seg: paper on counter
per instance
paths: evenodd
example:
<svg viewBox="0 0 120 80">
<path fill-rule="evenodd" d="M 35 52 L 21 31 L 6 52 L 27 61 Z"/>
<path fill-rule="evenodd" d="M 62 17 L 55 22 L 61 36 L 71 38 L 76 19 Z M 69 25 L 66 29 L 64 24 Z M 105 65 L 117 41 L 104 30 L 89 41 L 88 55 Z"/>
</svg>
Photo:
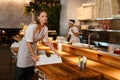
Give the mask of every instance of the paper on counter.
<svg viewBox="0 0 120 80">
<path fill-rule="evenodd" d="M 58 57 L 59 56 L 55 54 L 51 54 L 51 55 L 52 56 L 48 57 L 46 55 L 42 55 L 38 56 L 40 57 L 39 62 L 38 60 L 36 64 L 37 66 L 40 65 L 53 64 L 58 63 L 62 63 L 62 60 L 60 56 Z"/>
</svg>

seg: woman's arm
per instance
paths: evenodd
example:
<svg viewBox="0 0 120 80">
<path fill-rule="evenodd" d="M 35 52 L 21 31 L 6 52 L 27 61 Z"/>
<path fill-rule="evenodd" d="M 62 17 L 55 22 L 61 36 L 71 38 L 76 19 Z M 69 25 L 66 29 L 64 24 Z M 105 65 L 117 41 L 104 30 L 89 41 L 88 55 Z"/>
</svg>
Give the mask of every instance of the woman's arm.
<svg viewBox="0 0 120 80">
<path fill-rule="evenodd" d="M 41 38 L 41 40 L 43 43 L 44 44 L 48 46 L 48 48 L 49 46 L 51 50 L 52 49 L 55 53 L 55 54 L 59 55 L 59 53 L 57 51 L 49 41 L 48 36 L 48 28 L 46 26 L 44 29 L 44 33 Z"/>
<path fill-rule="evenodd" d="M 76 37 L 79 37 L 79 32 L 74 32 L 74 30 L 72 28 L 71 31 Z"/>
<path fill-rule="evenodd" d="M 66 39 L 70 38 L 70 34 L 67 34 L 66 38 L 68 38 Z"/>
<path fill-rule="evenodd" d="M 45 46 L 46 44 L 49 48 L 50 46 L 50 50 L 51 48 L 55 53 L 55 54 L 59 55 L 58 51 L 54 48 L 52 44 L 48 41 L 49 42 L 45 42 Z"/>
<path fill-rule="evenodd" d="M 35 62 L 39 60 L 38 56 L 36 55 L 32 47 L 31 42 L 27 42 L 27 45 L 29 50 L 32 55 L 32 58 Z"/>
</svg>

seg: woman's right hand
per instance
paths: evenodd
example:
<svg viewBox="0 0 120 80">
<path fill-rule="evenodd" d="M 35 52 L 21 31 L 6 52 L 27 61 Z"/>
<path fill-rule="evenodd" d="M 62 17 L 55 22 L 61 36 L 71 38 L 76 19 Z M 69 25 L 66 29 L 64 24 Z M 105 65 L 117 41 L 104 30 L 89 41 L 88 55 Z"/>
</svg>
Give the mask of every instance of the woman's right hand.
<svg viewBox="0 0 120 80">
<path fill-rule="evenodd" d="M 59 58 L 60 55 L 61 54 L 56 51 L 55 53 Z"/>
<path fill-rule="evenodd" d="M 39 56 L 35 54 L 33 54 L 32 57 L 33 61 L 36 62 L 39 60 Z"/>
</svg>

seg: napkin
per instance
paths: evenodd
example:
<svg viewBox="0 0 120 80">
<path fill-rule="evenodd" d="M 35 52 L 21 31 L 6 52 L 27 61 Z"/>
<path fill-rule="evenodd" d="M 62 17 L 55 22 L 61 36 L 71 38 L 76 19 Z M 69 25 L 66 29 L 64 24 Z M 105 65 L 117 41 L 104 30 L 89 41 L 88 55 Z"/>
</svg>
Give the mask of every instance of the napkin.
<svg viewBox="0 0 120 80">
<path fill-rule="evenodd" d="M 49 64 L 62 63 L 62 60 L 60 56 L 58 57 L 59 56 L 55 54 L 51 54 L 51 55 L 52 56 L 48 57 L 46 55 L 42 55 L 38 56 L 40 57 L 39 62 L 38 60 L 36 64 L 37 66 L 40 65 L 45 65 Z"/>
</svg>

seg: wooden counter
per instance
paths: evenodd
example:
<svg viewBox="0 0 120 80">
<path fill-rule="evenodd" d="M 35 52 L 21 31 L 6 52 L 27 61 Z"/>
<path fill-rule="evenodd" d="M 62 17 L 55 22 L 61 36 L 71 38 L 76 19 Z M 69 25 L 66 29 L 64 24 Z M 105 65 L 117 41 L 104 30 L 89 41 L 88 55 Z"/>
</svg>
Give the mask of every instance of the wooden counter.
<svg viewBox="0 0 120 80">
<path fill-rule="evenodd" d="M 62 63 L 57 63 L 59 64 L 55 64 L 43 65 L 37 67 L 37 68 L 50 78 L 52 80 L 101 80 L 102 78 L 102 74 L 88 68 L 87 68 L 83 71 L 80 70 L 79 67 L 78 67 L 74 65 L 70 65 L 69 63 L 69 65 Z"/>
<path fill-rule="evenodd" d="M 115 53 L 110 53 L 102 51 L 93 50 L 85 48 L 83 48 L 79 47 L 66 44 L 62 44 L 62 51 L 67 52 L 74 55 L 74 54 L 80 56 L 87 56 L 88 59 L 96 61 L 102 63 L 107 64 L 111 66 L 113 66 L 117 68 L 120 68 L 120 55 L 114 54 Z M 52 42 L 55 48 L 57 49 L 57 43 L 56 42 Z"/>
<path fill-rule="evenodd" d="M 87 56 L 88 60 L 87 61 L 87 68 L 89 68 L 93 70 L 97 71 L 103 74 L 104 78 L 106 78 L 110 80 L 120 80 L 120 74 L 119 76 L 120 72 L 120 66 L 117 66 L 120 65 L 119 56 L 114 56 L 107 54 L 103 53 L 105 52 L 94 51 L 96 50 L 91 50 L 83 48 L 81 48 L 65 44 L 62 45 L 63 49 L 62 47 L 63 50 L 62 51 L 58 51 L 60 52 L 60 56 L 62 57 L 64 63 L 67 64 L 72 64 L 77 65 L 78 60 L 78 56 L 79 57 L 84 55 Z M 55 48 L 56 47 L 57 49 L 57 44 L 56 42 L 52 42 Z M 49 49 L 45 51 L 49 52 L 47 53 L 55 53 Z M 39 46 L 38 50 L 40 48 Z M 115 63 L 116 65 L 114 65 Z M 111 64 L 112 63 L 114 64 Z"/>
<path fill-rule="evenodd" d="M 16 35 L 11 38 L 19 42 L 20 41 L 22 40 L 23 36 L 21 35 Z"/>
<path fill-rule="evenodd" d="M 15 51 L 14 52 L 18 53 L 19 47 L 11 47 L 11 50 Z"/>
</svg>

